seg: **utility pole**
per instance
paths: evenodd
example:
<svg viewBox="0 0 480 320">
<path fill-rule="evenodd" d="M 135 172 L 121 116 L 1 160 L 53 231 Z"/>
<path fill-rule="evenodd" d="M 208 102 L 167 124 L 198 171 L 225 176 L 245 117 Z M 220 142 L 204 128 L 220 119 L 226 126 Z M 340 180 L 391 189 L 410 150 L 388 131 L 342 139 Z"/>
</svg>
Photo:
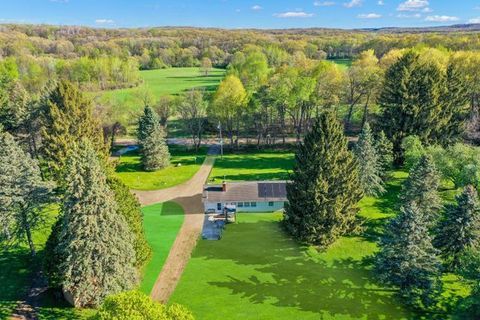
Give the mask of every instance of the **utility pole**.
<svg viewBox="0 0 480 320">
<path fill-rule="evenodd" d="M 221 159 L 223 159 L 223 146 L 222 129 L 220 121 L 218 125 L 219 133 L 220 142 L 221 152 Z"/>
</svg>

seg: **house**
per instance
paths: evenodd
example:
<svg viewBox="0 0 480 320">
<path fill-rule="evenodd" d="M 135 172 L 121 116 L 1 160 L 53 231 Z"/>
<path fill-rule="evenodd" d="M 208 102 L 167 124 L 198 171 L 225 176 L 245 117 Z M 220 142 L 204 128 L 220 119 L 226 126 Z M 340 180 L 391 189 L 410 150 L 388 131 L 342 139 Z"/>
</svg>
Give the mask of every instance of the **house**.
<svg viewBox="0 0 480 320">
<path fill-rule="evenodd" d="M 287 200 L 286 193 L 286 181 L 256 181 L 254 182 L 224 182 L 219 185 L 205 185 L 203 193 L 203 202 L 206 213 L 222 213 L 226 207 L 230 209 L 235 208 L 237 212 L 270 212 L 279 210 L 284 208 L 284 205 Z"/>
</svg>

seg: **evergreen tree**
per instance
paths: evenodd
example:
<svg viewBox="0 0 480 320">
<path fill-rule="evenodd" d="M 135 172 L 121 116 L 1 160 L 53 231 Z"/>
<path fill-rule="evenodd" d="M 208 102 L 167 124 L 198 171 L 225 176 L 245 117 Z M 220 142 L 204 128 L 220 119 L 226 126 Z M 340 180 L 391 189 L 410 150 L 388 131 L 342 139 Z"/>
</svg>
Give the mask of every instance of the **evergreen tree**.
<svg viewBox="0 0 480 320">
<path fill-rule="evenodd" d="M 357 164 L 352 154 L 347 148 L 347 141 L 343 133 L 343 128 L 336 118 L 334 113 L 329 112 L 319 116 L 315 121 L 311 130 L 305 137 L 303 142 L 299 146 L 295 158 L 294 169 L 287 187 L 287 196 L 289 201 L 285 209 L 283 224 L 288 232 L 299 241 L 320 245 L 325 247 L 331 244 L 339 237 L 343 235 L 354 226 L 358 210 L 357 205 L 362 196 L 358 173 Z"/>
<path fill-rule="evenodd" d="M 160 124 L 158 116 L 152 108 L 146 106 L 144 110 L 143 116 L 139 119 L 137 135 L 138 135 L 138 141 L 142 158 L 142 162 L 143 166 L 146 171 L 155 171 L 167 167 L 170 162 L 170 156 L 163 129 Z"/>
<path fill-rule="evenodd" d="M 424 155 L 419 160 L 412 168 L 410 171 L 408 179 L 404 183 L 400 197 L 400 201 L 404 205 L 413 201 L 423 215 L 426 222 L 429 227 L 434 225 L 438 216 L 438 212 L 442 209 L 442 202 L 438 192 L 440 181 L 439 175 L 432 159 L 429 155 Z"/>
<path fill-rule="evenodd" d="M 75 144 L 83 139 L 87 139 L 91 141 L 94 146 L 96 151 L 106 157 L 106 152 L 105 145 L 99 124 L 93 116 L 93 109 L 91 101 L 75 86 L 68 82 L 62 81 L 47 96 L 43 104 L 43 122 L 41 131 L 42 139 L 42 157 L 46 164 L 50 175 L 56 180 L 60 179 L 61 172 L 65 165 L 66 160 Z"/>
<path fill-rule="evenodd" d="M 128 187 L 119 179 L 115 177 L 108 177 L 107 182 L 114 193 L 115 200 L 118 206 L 119 214 L 123 216 L 134 235 L 135 236 L 134 247 L 136 254 L 136 266 L 139 268 L 143 267 L 151 256 L 151 250 L 145 238 L 143 222 L 143 215 L 140 208 L 140 204 L 135 196 L 130 191 Z"/>
<path fill-rule="evenodd" d="M 449 79 L 458 84 L 457 77 L 442 70 L 438 64 L 422 62 L 418 53 L 410 51 L 405 54 L 387 70 L 383 87 L 379 101 L 382 111 L 380 122 L 388 138 L 393 142 L 395 162 L 398 166 L 403 163 L 403 151 L 401 147 L 402 140 L 409 135 L 416 135 L 426 144 L 436 143 L 445 144 L 458 137 L 463 132 L 464 120 L 456 115 L 460 113 L 465 113 L 463 103 L 458 93 L 459 88 L 452 83 L 449 84 Z"/>
<path fill-rule="evenodd" d="M 458 268 L 461 255 L 465 253 L 467 249 L 478 248 L 480 241 L 480 205 L 477 192 L 473 186 L 467 186 L 461 195 L 457 196 L 457 205 L 450 204 L 446 207 L 445 214 L 439 225 L 434 243 L 436 247 L 440 249 L 445 262 L 450 269 L 454 270 Z"/>
<path fill-rule="evenodd" d="M 391 141 L 387 138 L 383 130 L 378 134 L 375 142 L 375 146 L 379 159 L 380 175 L 383 181 L 386 181 L 389 177 L 389 173 L 392 168 L 393 164 L 393 145 Z"/>
<path fill-rule="evenodd" d="M 107 295 L 113 294 L 126 290 L 132 289 L 136 283 L 137 275 L 135 264 L 134 238 L 116 204 L 114 194 L 108 186 L 104 172 L 92 145 L 87 141 L 82 141 L 69 158 L 66 169 L 66 188 L 62 208 L 61 225 L 56 253 L 59 258 L 59 277 L 62 288 L 67 298 L 75 307 L 94 306 L 99 305 Z"/>
<path fill-rule="evenodd" d="M 41 226 L 45 218 L 43 209 L 50 199 L 51 185 L 42 181 L 38 164 L 25 152 L 20 147 L 9 133 L 3 132 L 0 126 L 0 225 L 0 238 L 2 245 L 9 244 L 13 242 L 27 242 L 33 257 L 37 253 L 32 238 L 32 231 Z"/>
<path fill-rule="evenodd" d="M 372 196 L 376 196 L 385 192 L 384 183 L 381 176 L 380 158 L 375 147 L 372 133 L 369 124 L 365 123 L 364 127 L 359 137 L 355 152 L 358 162 L 360 183 L 365 195 Z"/>
<path fill-rule="evenodd" d="M 440 265 L 437 255 L 437 250 L 433 247 L 427 226 L 423 218 L 424 213 L 416 206 L 415 202 L 404 204 L 399 215 L 390 222 L 386 228 L 385 233 L 380 242 L 380 250 L 376 257 L 375 268 L 375 272 L 381 282 L 398 287 L 401 295 L 411 304 L 417 306 L 429 306 L 433 304 L 434 298 L 438 292 L 441 284 L 439 280 L 440 272 Z"/>
</svg>

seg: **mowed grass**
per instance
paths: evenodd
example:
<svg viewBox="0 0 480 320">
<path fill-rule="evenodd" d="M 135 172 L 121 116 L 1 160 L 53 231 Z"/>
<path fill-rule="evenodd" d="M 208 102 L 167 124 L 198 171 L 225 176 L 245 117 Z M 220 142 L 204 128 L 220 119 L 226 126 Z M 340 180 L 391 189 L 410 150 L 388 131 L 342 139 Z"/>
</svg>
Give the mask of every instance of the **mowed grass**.
<svg viewBox="0 0 480 320">
<path fill-rule="evenodd" d="M 395 289 L 381 286 L 376 282 L 372 271 L 373 255 L 378 250 L 377 242 L 387 220 L 396 214 L 397 197 L 407 173 L 397 172 L 388 186 L 388 193 L 379 199 L 365 197 L 360 203 L 362 217 L 366 219 L 364 232 L 357 236 L 342 237 L 327 250 L 322 252 L 313 247 L 303 246 L 292 240 L 282 229 L 280 224 L 281 213 L 261 214 L 238 214 L 239 223 L 227 226 L 221 241 L 200 241 L 170 301 L 183 304 L 190 308 L 198 319 L 408 319 L 448 319 L 447 312 L 457 300 L 468 293 L 455 276 L 447 275 L 444 280 L 446 288 L 441 306 L 443 311 L 435 315 L 416 313 L 405 308 L 395 295 Z"/>
<path fill-rule="evenodd" d="M 340 69 L 346 70 L 352 66 L 353 60 L 351 59 L 330 59 L 332 60 L 328 60 L 340 66 L 342 68 Z"/>
<path fill-rule="evenodd" d="M 173 202 L 165 202 L 141 208 L 144 215 L 144 228 L 146 238 L 152 250 L 152 257 L 143 271 L 143 278 L 140 286 L 140 290 L 149 295 L 151 291 L 167 257 L 184 220 L 184 212 L 181 206 Z"/>
<path fill-rule="evenodd" d="M 216 68 L 212 69 L 211 73 L 207 76 L 202 75 L 198 67 L 190 67 L 188 68 L 174 68 L 140 71 L 141 78 L 143 79 L 143 83 L 138 87 L 114 90 L 95 93 L 100 102 L 108 102 L 123 109 L 135 112 L 141 110 L 143 105 L 142 96 L 147 92 L 152 95 L 154 102 L 164 95 L 175 95 L 192 88 L 203 88 L 208 91 L 214 91 L 224 76 L 225 70 Z"/>
<path fill-rule="evenodd" d="M 154 190 L 167 188 L 188 181 L 198 170 L 205 159 L 207 148 L 201 148 L 197 154 L 192 150 L 186 150 L 184 146 L 169 146 L 171 157 L 171 162 L 170 166 L 164 169 L 153 172 L 148 172 L 143 170 L 139 153 L 136 151 L 130 152 L 120 157 L 116 170 L 116 174 L 130 189 L 139 190 Z"/>
<path fill-rule="evenodd" d="M 232 153 L 226 153 L 223 158 L 217 156 L 214 167 L 209 177 L 209 182 L 215 183 L 219 183 L 225 178 L 226 181 L 283 180 L 288 179 L 288 173 L 292 168 L 294 156 L 293 152 L 270 150 L 259 151 L 257 150 L 252 152 Z"/>
</svg>

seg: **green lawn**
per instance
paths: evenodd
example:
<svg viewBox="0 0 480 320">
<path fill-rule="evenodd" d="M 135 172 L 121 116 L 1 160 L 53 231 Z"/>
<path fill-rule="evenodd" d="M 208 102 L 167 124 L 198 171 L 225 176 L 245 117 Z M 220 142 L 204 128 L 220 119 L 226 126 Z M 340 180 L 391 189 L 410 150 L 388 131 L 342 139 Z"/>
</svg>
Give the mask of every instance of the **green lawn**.
<svg viewBox="0 0 480 320">
<path fill-rule="evenodd" d="M 365 229 L 359 236 L 343 237 L 324 253 L 312 247 L 301 246 L 287 236 L 280 227 L 281 214 L 239 214 L 239 223 L 228 226 L 221 241 L 200 241 L 170 301 L 183 304 L 192 310 L 197 318 L 202 319 L 401 319 L 433 318 L 433 315 L 417 314 L 404 308 L 394 295 L 395 290 L 377 285 L 372 272 L 372 256 L 377 250 L 377 241 L 386 220 L 395 214 L 395 205 L 400 186 L 406 174 L 399 171 L 388 187 L 388 193 L 380 199 L 366 198 L 361 201 L 361 215 L 366 218 Z M 468 291 L 453 276 L 445 276 L 446 290 L 442 307 L 446 309 Z M 437 319 L 447 318 L 447 314 L 436 314 Z"/>
<path fill-rule="evenodd" d="M 288 178 L 288 171 L 292 169 L 292 165 L 294 156 L 293 152 L 281 151 L 258 150 L 253 152 L 231 153 L 226 153 L 222 159 L 217 156 L 214 167 L 210 175 L 209 182 L 220 183 L 224 178 L 228 181 L 240 181 L 263 180 L 283 180 Z"/>
<path fill-rule="evenodd" d="M 165 202 L 141 208 L 144 215 L 144 226 L 146 238 L 152 250 L 152 258 L 144 269 L 142 282 L 140 286 L 140 290 L 149 295 L 158 276 L 169 253 L 170 249 L 183 222 L 184 218 L 184 212 L 180 205 L 173 202 Z"/>
<path fill-rule="evenodd" d="M 213 69 L 210 75 L 206 76 L 200 75 L 199 68 L 193 67 L 187 68 L 174 68 L 140 71 L 141 78 L 143 79 L 143 84 L 134 88 L 121 89 L 95 93 L 100 102 L 109 102 L 130 111 L 136 112 L 142 108 L 142 103 L 140 97 L 145 91 L 149 92 L 156 101 L 160 96 L 171 95 L 175 95 L 192 88 L 204 88 L 208 91 L 213 91 L 224 77 L 225 69 Z"/>
<path fill-rule="evenodd" d="M 189 180 L 198 170 L 204 161 L 207 149 L 202 147 L 196 156 L 194 151 L 188 151 L 182 146 L 169 146 L 170 152 L 172 157 L 170 166 L 161 170 L 153 172 L 147 172 L 142 169 L 140 155 L 136 151 L 125 154 L 119 159 L 119 163 L 116 169 L 116 174 L 129 188 L 137 190 L 153 190 L 162 189 L 174 186 Z M 181 164 L 181 166 L 176 165 Z"/>
</svg>

